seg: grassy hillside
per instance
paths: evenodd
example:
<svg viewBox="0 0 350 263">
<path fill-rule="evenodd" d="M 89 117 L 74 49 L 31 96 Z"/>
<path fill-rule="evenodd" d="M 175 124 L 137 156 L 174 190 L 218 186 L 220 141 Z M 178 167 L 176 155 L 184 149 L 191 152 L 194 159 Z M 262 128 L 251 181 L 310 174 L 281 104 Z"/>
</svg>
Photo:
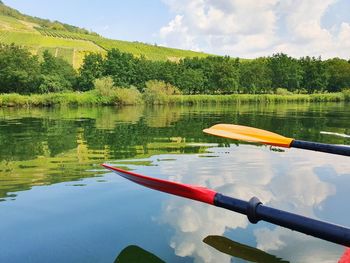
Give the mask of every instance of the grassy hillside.
<svg viewBox="0 0 350 263">
<path fill-rule="evenodd" d="M 40 55 L 42 54 L 44 50 L 48 50 L 57 57 L 61 57 L 70 63 L 76 68 L 80 66 L 83 60 L 84 54 L 91 52 L 105 52 L 105 50 L 90 41 L 80 40 L 75 40 L 63 38 L 44 36 L 40 34 L 33 32 L 27 32 L 5 31 L 0 30 L 0 42 L 7 44 L 15 43 L 15 44 L 28 47 L 32 53 Z"/>
<path fill-rule="evenodd" d="M 64 58 L 76 68 L 81 65 L 84 55 L 91 52 L 98 52 L 104 54 L 109 49 L 116 48 L 124 52 L 131 53 L 136 56 L 142 55 L 151 60 L 169 60 L 176 61 L 184 57 L 205 57 L 207 54 L 192 51 L 161 47 L 137 42 L 130 42 L 118 40 L 113 40 L 102 37 L 95 33 L 76 27 L 56 21 L 51 21 L 22 14 L 16 10 L 6 6 L 0 2 L 0 43 L 10 44 L 13 43 L 27 47 L 35 54 L 41 55 L 45 49 L 49 50 L 53 55 Z"/>
</svg>

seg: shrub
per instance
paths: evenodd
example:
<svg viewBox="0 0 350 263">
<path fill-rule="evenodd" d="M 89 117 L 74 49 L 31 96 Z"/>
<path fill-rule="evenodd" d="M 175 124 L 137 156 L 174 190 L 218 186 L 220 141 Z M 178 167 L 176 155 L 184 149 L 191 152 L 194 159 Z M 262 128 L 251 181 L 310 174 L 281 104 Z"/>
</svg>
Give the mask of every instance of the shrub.
<svg viewBox="0 0 350 263">
<path fill-rule="evenodd" d="M 142 94 L 138 91 L 136 87 L 123 88 L 121 87 L 115 87 L 113 81 L 112 77 L 103 77 L 94 81 L 95 90 L 100 97 L 102 104 L 110 104 L 131 105 L 142 104 Z"/>
<path fill-rule="evenodd" d="M 169 100 L 169 96 L 181 94 L 180 90 L 176 87 L 170 84 L 163 81 L 153 80 L 146 82 L 146 87 L 144 91 L 143 98 L 144 101 L 148 104 L 158 105 L 167 103 Z"/>
<path fill-rule="evenodd" d="M 347 89 L 343 89 L 342 92 L 344 96 L 344 100 L 346 101 L 350 101 L 350 88 L 345 88 Z"/>
<path fill-rule="evenodd" d="M 279 95 L 290 95 L 293 93 L 284 88 L 277 88 L 276 90 L 276 94 Z"/>
<path fill-rule="evenodd" d="M 295 94 L 309 94 L 308 90 L 305 89 L 305 88 L 302 88 L 298 89 L 292 92 Z"/>
<path fill-rule="evenodd" d="M 4 106 L 12 107 L 13 106 L 26 106 L 28 103 L 28 96 L 21 95 L 17 93 L 10 93 L 8 94 L 2 94 L 1 105 Z"/>
<path fill-rule="evenodd" d="M 54 75 L 43 75 L 42 78 L 42 82 L 39 87 L 39 92 L 41 93 L 60 92 L 67 91 L 71 89 L 71 85 L 70 82 L 60 76 L 56 74 L 52 74 Z"/>
<path fill-rule="evenodd" d="M 129 88 L 115 88 L 115 94 L 117 98 L 118 102 L 118 104 L 125 105 L 133 105 L 142 104 L 143 102 L 141 93 L 140 93 L 136 87 L 132 86 Z"/>
<path fill-rule="evenodd" d="M 113 96 L 115 92 L 114 90 L 114 86 L 113 79 L 110 77 L 102 77 L 104 78 L 96 79 L 94 82 L 94 87 L 98 94 L 98 95 L 103 96 L 109 97 Z"/>
</svg>

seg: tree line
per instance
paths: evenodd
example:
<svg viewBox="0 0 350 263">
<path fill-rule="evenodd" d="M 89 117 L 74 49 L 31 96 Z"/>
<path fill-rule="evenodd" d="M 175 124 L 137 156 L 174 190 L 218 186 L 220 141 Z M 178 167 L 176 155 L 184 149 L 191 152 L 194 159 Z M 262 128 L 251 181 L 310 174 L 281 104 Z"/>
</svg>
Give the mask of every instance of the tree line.
<svg viewBox="0 0 350 263">
<path fill-rule="evenodd" d="M 268 57 L 262 57 L 250 60 L 242 60 L 225 56 L 211 56 L 204 58 L 184 58 L 177 62 L 165 61 L 151 61 L 143 57 L 135 57 L 131 54 L 121 52 L 116 49 L 109 50 L 105 56 L 93 53 L 86 55 L 81 68 L 77 71 L 67 62 L 60 58 L 55 57 L 46 50 L 41 59 L 24 48 L 13 45 L 0 45 L 0 93 L 9 93 L 13 92 L 22 94 L 73 91 L 86 91 L 94 89 L 94 81 L 103 77 L 112 77 L 115 86 L 127 88 L 135 87 L 141 91 L 145 89 L 147 80 L 160 80 L 175 86 L 184 94 L 217 94 L 250 93 L 259 94 L 276 92 L 278 88 L 283 88 L 291 92 L 298 93 L 335 92 L 350 87 L 350 61 L 338 58 L 323 60 L 319 57 L 304 57 L 297 59 L 282 53 L 278 53 Z"/>
</svg>

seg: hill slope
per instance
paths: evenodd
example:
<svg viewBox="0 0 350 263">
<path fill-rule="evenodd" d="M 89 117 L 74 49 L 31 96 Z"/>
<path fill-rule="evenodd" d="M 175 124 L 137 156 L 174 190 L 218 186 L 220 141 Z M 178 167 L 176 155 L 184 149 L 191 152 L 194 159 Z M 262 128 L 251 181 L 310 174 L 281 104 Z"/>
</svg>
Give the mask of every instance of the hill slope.
<svg viewBox="0 0 350 263">
<path fill-rule="evenodd" d="M 191 51 L 162 47 L 136 42 L 130 42 L 118 40 L 113 40 L 102 37 L 95 33 L 81 28 L 55 21 L 48 20 L 30 16 L 23 14 L 16 10 L 5 5 L 0 0 L 0 43 L 10 44 L 12 43 L 27 47 L 35 54 L 41 55 L 46 49 L 56 56 L 61 57 L 69 62 L 76 68 L 80 66 L 86 53 L 95 52 L 104 54 L 109 49 L 116 48 L 123 52 L 131 53 L 136 56 L 142 55 L 151 60 L 171 60 L 175 61 L 185 57 L 205 57 L 207 54 Z"/>
</svg>

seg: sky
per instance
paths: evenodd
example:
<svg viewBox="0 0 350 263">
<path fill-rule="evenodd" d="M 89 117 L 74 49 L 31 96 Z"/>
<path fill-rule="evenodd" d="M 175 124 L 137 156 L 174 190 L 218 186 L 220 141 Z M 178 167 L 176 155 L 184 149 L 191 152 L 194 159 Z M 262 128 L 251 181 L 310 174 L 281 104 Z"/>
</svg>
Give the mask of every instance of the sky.
<svg viewBox="0 0 350 263">
<path fill-rule="evenodd" d="M 4 3 L 24 13 L 43 18 L 64 22 L 91 30 L 109 38 L 131 41 L 137 41 L 171 47 L 201 51 L 212 54 L 227 55 L 234 57 L 252 58 L 271 55 L 278 52 L 284 52 L 294 57 L 309 56 L 335 57 L 350 58 L 350 0 L 130 0 L 126 1 L 116 0 L 76 0 L 72 1 L 64 0 L 58 1 L 36 0 L 3 0 Z"/>
</svg>

